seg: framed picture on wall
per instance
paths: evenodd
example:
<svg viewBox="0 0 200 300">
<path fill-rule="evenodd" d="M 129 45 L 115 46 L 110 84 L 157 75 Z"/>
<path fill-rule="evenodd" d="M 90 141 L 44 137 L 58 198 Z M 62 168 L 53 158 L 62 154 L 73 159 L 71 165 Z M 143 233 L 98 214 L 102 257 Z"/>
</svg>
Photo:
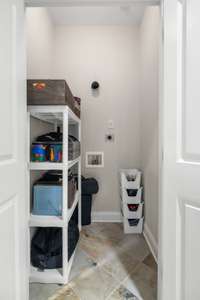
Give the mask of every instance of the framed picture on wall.
<svg viewBox="0 0 200 300">
<path fill-rule="evenodd" d="M 99 167 L 100 168 L 104 167 L 104 153 L 102 152 L 86 152 L 86 167 L 89 168 L 95 168 Z"/>
</svg>

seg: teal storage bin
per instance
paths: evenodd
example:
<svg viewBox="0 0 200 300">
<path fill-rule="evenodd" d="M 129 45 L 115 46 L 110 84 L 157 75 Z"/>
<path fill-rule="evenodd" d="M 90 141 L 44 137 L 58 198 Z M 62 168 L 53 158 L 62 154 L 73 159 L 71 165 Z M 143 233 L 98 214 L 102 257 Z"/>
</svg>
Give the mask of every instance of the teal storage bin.
<svg viewBox="0 0 200 300">
<path fill-rule="evenodd" d="M 33 188 L 33 205 L 32 214 L 37 215 L 60 216 L 62 215 L 62 186 L 60 185 L 47 185 L 35 184 Z"/>
</svg>

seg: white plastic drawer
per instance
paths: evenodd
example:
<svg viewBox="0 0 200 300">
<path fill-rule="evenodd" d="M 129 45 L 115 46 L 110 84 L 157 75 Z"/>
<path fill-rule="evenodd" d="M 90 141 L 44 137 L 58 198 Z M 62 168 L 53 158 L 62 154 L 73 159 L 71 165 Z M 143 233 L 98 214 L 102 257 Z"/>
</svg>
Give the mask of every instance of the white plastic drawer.
<svg viewBox="0 0 200 300">
<path fill-rule="evenodd" d="M 129 189 L 128 189 L 122 188 L 121 191 L 121 197 L 122 201 L 128 204 L 138 204 L 142 202 L 142 195 L 143 187 L 138 188 L 140 189 L 130 189 L 130 190 L 135 190 L 135 194 L 131 196 L 130 195 L 129 193 Z"/>
<path fill-rule="evenodd" d="M 137 169 L 121 169 L 120 172 L 120 183 L 122 188 L 133 189 L 139 189 L 141 185 L 141 176 L 142 172 Z"/>
<path fill-rule="evenodd" d="M 137 204 L 127 204 L 126 202 L 122 202 L 122 208 L 123 216 L 128 219 L 138 219 L 142 217 L 143 215 L 143 205 L 144 205 L 143 203 Z M 130 207 L 132 206 L 137 206 L 135 207 Z"/>
<path fill-rule="evenodd" d="M 143 224 L 144 218 L 142 218 L 138 219 L 138 221 L 137 225 L 131 226 L 129 222 L 129 219 L 125 218 L 124 219 L 124 233 L 127 234 L 141 234 L 143 230 Z"/>
</svg>

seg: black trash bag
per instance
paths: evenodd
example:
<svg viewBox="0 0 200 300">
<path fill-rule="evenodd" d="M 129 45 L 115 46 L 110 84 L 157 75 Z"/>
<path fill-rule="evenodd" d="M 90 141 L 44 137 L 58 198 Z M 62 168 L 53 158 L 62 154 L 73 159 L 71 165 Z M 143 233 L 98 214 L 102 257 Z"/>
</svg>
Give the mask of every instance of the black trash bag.
<svg viewBox="0 0 200 300">
<path fill-rule="evenodd" d="M 81 208 L 82 206 L 81 213 L 81 221 L 83 226 L 91 224 L 91 218 L 92 200 L 92 195 L 97 193 L 99 189 L 99 186 L 97 180 L 94 178 L 86 178 L 83 176 L 81 176 Z M 78 177 L 79 176 L 75 175 L 76 177 L 77 185 L 78 187 Z M 76 213 L 78 217 L 78 212 L 76 212 Z"/>
<path fill-rule="evenodd" d="M 44 173 L 35 183 L 36 184 L 45 184 L 56 185 L 54 184 L 60 185 L 62 184 L 62 180 L 63 174 L 62 176 L 62 171 L 58 170 L 52 170 Z M 74 180 L 75 183 L 76 181 L 76 177 L 70 169 L 68 172 L 68 182 L 71 182 L 69 181 Z"/>
<path fill-rule="evenodd" d="M 60 127 L 57 127 L 57 131 L 51 132 L 41 135 L 37 137 L 36 142 L 43 143 L 48 143 L 46 144 L 53 143 L 62 143 L 63 137 L 61 130 L 60 132 Z"/>
<path fill-rule="evenodd" d="M 58 131 L 56 132 L 51 132 L 38 136 L 35 141 L 38 143 L 55 144 L 57 143 L 62 144 L 63 140 L 63 136 L 62 132 Z M 78 142 L 78 139 L 75 137 L 71 135 L 68 135 L 68 140 L 70 144 L 70 145 L 74 142 Z"/>
<path fill-rule="evenodd" d="M 57 143 L 62 143 L 62 133 L 58 131 L 59 132 L 50 132 L 43 135 L 37 137 L 36 142 L 39 143 L 52 143 L 50 144 Z"/>
<path fill-rule="evenodd" d="M 79 239 L 79 229 L 77 223 L 78 220 L 76 220 L 76 214 L 74 213 L 71 220 L 70 220 L 68 228 L 68 259 L 69 261 L 75 249 Z M 76 209 L 78 210 L 78 206 Z"/>
<path fill-rule="evenodd" d="M 50 170 L 52 171 L 48 171 L 43 174 L 42 177 L 41 177 L 34 183 L 39 184 L 37 183 L 42 184 L 48 184 L 48 183 L 53 185 L 54 184 L 62 184 L 62 171 L 58 170 Z"/>
<path fill-rule="evenodd" d="M 33 266 L 41 270 L 48 269 L 62 268 L 62 228 L 46 227 L 48 228 L 38 228 L 31 242 L 31 262 Z M 79 230 L 77 225 L 73 219 L 69 222 L 68 231 L 68 261 L 76 248 L 77 243 L 79 239 Z"/>
<path fill-rule="evenodd" d="M 61 268 L 62 266 L 62 230 L 59 228 L 53 228 L 47 227 L 49 228 L 38 228 L 32 240 L 31 245 L 31 261 L 33 266 L 38 268 L 42 270 L 47 269 Z"/>
<path fill-rule="evenodd" d="M 81 189 L 82 195 L 86 195 L 84 194 L 90 195 L 98 193 L 99 188 L 97 180 L 93 178 L 84 178 L 82 175 L 82 184 Z"/>
</svg>

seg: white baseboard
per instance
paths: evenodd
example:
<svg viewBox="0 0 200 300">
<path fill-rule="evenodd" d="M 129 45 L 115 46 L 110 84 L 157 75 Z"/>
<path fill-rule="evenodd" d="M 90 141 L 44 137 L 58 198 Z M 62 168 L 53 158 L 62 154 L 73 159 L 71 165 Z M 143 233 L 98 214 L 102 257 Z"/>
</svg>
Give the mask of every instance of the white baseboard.
<svg viewBox="0 0 200 300">
<path fill-rule="evenodd" d="M 146 241 L 156 262 L 157 264 L 158 262 L 158 246 L 156 241 L 154 237 L 147 224 L 145 222 L 144 227 L 144 229 L 143 234 Z"/>
<path fill-rule="evenodd" d="M 120 212 L 108 212 L 104 211 L 106 212 L 92 212 L 92 222 L 106 222 L 121 223 L 122 221 L 122 217 Z"/>
</svg>

